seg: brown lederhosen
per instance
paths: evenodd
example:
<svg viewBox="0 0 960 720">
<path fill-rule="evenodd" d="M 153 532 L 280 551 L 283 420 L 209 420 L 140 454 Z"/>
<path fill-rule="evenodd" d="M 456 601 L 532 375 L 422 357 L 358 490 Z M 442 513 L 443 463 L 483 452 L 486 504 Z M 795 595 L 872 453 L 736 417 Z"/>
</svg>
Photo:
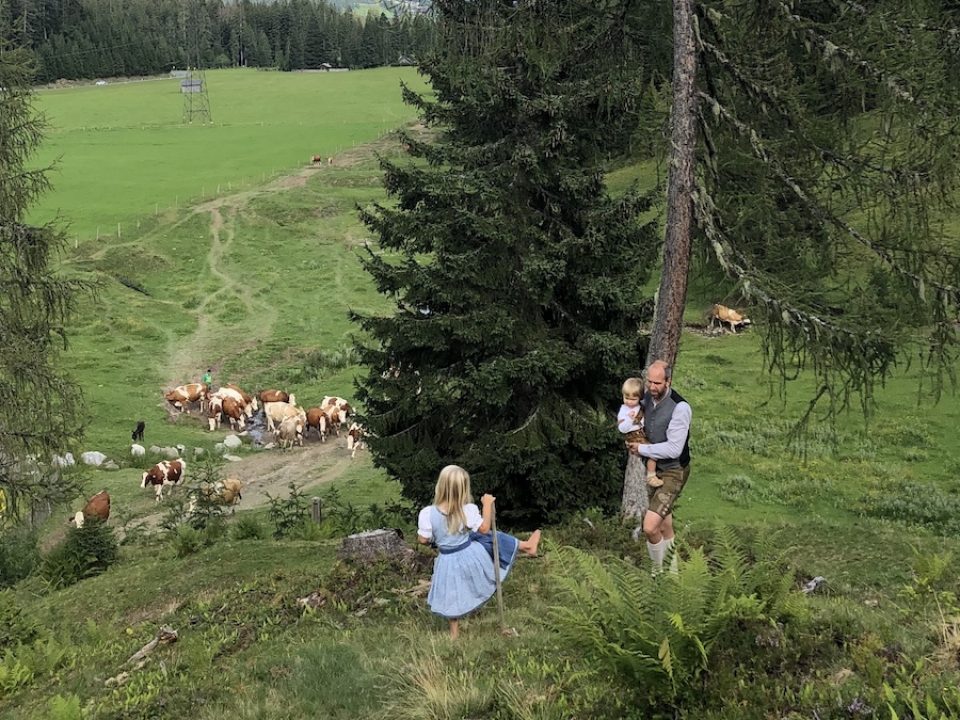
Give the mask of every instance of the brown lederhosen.
<svg viewBox="0 0 960 720">
<path fill-rule="evenodd" d="M 672 507 L 679 496 L 690 474 L 690 464 L 686 466 L 659 470 L 658 475 L 663 481 L 663 486 L 656 488 L 648 488 L 648 510 L 656 513 L 662 517 L 665 517 L 672 512 Z"/>
</svg>

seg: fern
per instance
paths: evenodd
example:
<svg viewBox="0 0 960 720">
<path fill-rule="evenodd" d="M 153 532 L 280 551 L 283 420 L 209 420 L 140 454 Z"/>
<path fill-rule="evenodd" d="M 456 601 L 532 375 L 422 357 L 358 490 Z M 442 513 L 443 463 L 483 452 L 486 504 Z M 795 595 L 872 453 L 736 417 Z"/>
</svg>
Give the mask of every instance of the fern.
<svg viewBox="0 0 960 720">
<path fill-rule="evenodd" d="M 560 636 L 596 664 L 619 675 L 626 685 L 634 686 L 652 708 L 665 702 L 673 707 L 696 698 L 703 673 L 709 672 L 715 641 L 754 625 L 774 623 L 801 612 L 804 598 L 794 591 L 780 555 L 754 557 L 733 532 L 720 529 L 714 557 L 708 558 L 701 549 L 692 549 L 687 560 L 680 560 L 678 574 L 664 573 L 655 576 L 617 559 L 604 560 L 571 547 L 560 548 L 555 555 L 558 562 L 557 589 L 562 602 L 551 610 L 550 620 Z"/>
</svg>

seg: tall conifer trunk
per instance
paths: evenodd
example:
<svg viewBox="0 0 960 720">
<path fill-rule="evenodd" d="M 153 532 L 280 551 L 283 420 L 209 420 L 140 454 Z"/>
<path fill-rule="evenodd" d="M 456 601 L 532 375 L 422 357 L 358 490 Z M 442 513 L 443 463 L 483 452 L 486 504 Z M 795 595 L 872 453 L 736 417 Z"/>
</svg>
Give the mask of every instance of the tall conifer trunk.
<svg viewBox="0 0 960 720">
<path fill-rule="evenodd" d="M 693 203 L 696 131 L 695 120 L 695 96 L 696 56 L 693 25 L 694 0 L 674 0 L 673 9 L 674 49 L 671 120 L 671 143 L 668 186 L 667 221 L 662 271 L 652 333 L 646 361 L 647 366 L 654 360 L 663 360 L 672 366 L 678 353 L 688 281 L 693 225 Z M 625 520 L 638 524 L 634 534 L 638 538 L 647 508 L 646 468 L 638 456 L 630 455 L 626 468 L 621 510 Z"/>
<path fill-rule="evenodd" d="M 674 42 L 671 121 L 671 144 L 669 168 L 666 232 L 663 256 L 663 266 L 652 333 L 646 363 L 662 359 L 672 366 L 678 353 L 687 288 L 693 226 L 693 203 L 696 134 L 695 117 L 695 93 L 696 55 L 693 24 L 694 0 L 673 0 L 673 38 Z"/>
</svg>

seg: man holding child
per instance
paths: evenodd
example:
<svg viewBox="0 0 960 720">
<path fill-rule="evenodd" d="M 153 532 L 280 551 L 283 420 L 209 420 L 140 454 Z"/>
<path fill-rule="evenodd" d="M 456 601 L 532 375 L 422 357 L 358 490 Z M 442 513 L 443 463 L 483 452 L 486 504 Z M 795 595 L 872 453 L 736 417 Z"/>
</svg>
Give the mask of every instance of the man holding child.
<svg viewBox="0 0 960 720">
<path fill-rule="evenodd" d="M 657 474 L 663 482 L 662 486 L 649 489 L 649 502 L 643 523 L 643 530 L 647 540 L 647 548 L 655 572 L 661 571 L 665 556 L 673 549 L 675 538 L 672 517 L 672 509 L 690 474 L 689 436 L 693 409 L 672 387 L 672 369 L 667 363 L 657 360 L 649 366 L 646 373 L 646 392 L 641 402 L 644 413 L 644 424 L 649 444 L 627 443 L 630 453 L 657 460 Z"/>
</svg>

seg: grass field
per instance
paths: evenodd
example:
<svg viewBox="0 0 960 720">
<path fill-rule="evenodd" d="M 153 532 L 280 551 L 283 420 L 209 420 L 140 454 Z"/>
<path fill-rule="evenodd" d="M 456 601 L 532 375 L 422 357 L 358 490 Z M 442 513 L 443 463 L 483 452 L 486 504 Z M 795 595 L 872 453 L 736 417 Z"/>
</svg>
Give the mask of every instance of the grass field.
<svg viewBox="0 0 960 720">
<path fill-rule="evenodd" d="M 37 159 L 42 165 L 55 164 L 50 176 L 55 189 L 33 210 L 35 220 L 46 220 L 57 214 L 67 223 L 71 240 L 83 243 L 98 235 L 117 235 L 137 237 L 136 227 L 167 208 L 188 207 L 197 199 L 263 184 L 266 179 L 307 163 L 312 155 L 327 157 L 373 139 L 405 122 L 412 115 L 399 96 L 401 80 L 416 88 L 424 84 L 414 68 L 389 68 L 343 73 L 287 73 L 252 70 L 223 70 L 206 72 L 213 124 L 182 124 L 183 101 L 176 78 L 98 86 L 88 85 L 40 92 L 37 105 L 50 121 L 47 141 Z"/>
<path fill-rule="evenodd" d="M 949 395 L 934 407 L 918 390 L 921 367 L 902 368 L 879 394 L 876 413 L 869 425 L 854 411 L 834 425 L 815 425 L 801 457 L 788 443 L 790 425 L 800 414 L 811 389 L 805 377 L 792 384 L 785 403 L 769 387 L 755 333 L 716 337 L 685 333 L 675 383 L 694 408 L 693 474 L 676 513 L 684 553 L 719 545 L 716 526 L 724 523 L 783 552 L 797 614 L 759 623 L 743 619 L 713 647 L 711 661 L 681 708 L 646 711 L 643 693 L 670 685 L 664 676 L 612 672 L 562 640 L 554 612 L 563 602 L 560 545 L 581 547 L 609 565 L 646 568 L 646 551 L 616 522 L 591 512 L 545 531 L 545 558 L 517 566 L 505 586 L 506 621 L 520 636 L 503 638 L 493 605 L 464 624 L 465 643 L 451 644 L 421 598 L 427 569 L 372 566 L 350 569 L 336 563 L 337 536 L 369 520 L 367 505 L 395 501 L 397 488 L 364 457 L 346 465 L 329 485 L 341 496 L 324 523 L 281 541 L 240 532 L 245 521 L 272 529 L 266 509 L 239 511 L 226 537 L 210 537 L 187 552 L 184 540 L 158 531 L 122 545 L 120 561 L 105 574 L 53 591 L 36 576 L 0 594 L 0 718 L 166 718 L 189 714 L 202 720 L 333 718 L 482 718 L 486 720 L 593 718 L 893 718 L 960 718 L 959 602 L 960 500 L 955 478 L 960 467 L 960 401 Z M 288 387 L 307 403 L 323 394 L 351 395 L 354 366 L 337 364 L 324 355 L 345 347 L 352 332 L 347 309 L 388 309 L 360 268 L 355 254 L 368 233 L 356 220 L 355 205 L 383 198 L 375 155 L 400 152 L 390 137 L 337 154 L 331 166 L 302 168 L 291 125 L 271 124 L 260 107 L 277 145 L 285 147 L 294 174 L 199 199 L 159 213 L 130 210 L 131 223 L 141 220 L 140 235 L 85 240 L 66 257 L 66 269 L 92 273 L 104 282 L 100 295 L 86 303 L 64 362 L 85 389 L 91 416 L 84 448 L 126 459 L 132 420 L 146 418 L 150 443 L 210 447 L 217 438 L 190 421 L 169 422 L 159 397 L 163 385 L 190 380 L 212 364 L 219 382 Z M 138 487 L 140 468 L 127 460 L 118 472 L 89 471 L 89 490 L 110 489 L 118 520 L 152 512 L 152 498 Z M 314 79 L 263 73 L 216 74 L 220 88 L 235 82 L 248 94 L 279 80 L 306 84 L 275 102 L 294 108 L 312 101 Z M 142 110 L 140 96 L 117 94 L 115 106 L 84 100 L 69 112 L 75 128 L 93 126 L 95 116 L 131 117 Z M 126 659 L 154 636 L 161 623 L 179 629 L 180 641 L 159 648 L 146 666 L 132 671 Z M 60 185 L 45 207 L 79 208 L 85 204 L 82 183 L 71 191 Z M 626 638 L 644 632 L 630 603 L 621 603 L 614 622 Z M 249 177 L 274 171 L 265 164 L 273 155 L 240 144 Z M 615 186 L 654 175 L 649 168 L 624 168 L 612 179 Z M 818 574 L 827 579 L 826 591 L 804 597 L 796 588 Z M 93 154 L 76 178 L 114 174 Z M 55 134 L 45 153 L 67 155 L 85 132 L 77 129 L 61 149 Z M 695 283 L 690 318 L 710 301 L 709 288 Z M 181 170 L 151 168 L 159 185 L 175 187 Z M 135 167 L 141 150 L 157 161 L 171 149 L 131 149 L 124 167 Z M 323 600 L 319 608 L 304 610 L 296 601 L 317 590 Z M 196 128 L 222 140 L 238 128 Z M 127 205 L 104 195 L 104 215 Z M 63 531 L 53 520 L 44 530 L 46 543 Z M 395 81 L 385 72 L 348 76 Z M 128 671 L 124 682 L 106 682 Z"/>
</svg>

